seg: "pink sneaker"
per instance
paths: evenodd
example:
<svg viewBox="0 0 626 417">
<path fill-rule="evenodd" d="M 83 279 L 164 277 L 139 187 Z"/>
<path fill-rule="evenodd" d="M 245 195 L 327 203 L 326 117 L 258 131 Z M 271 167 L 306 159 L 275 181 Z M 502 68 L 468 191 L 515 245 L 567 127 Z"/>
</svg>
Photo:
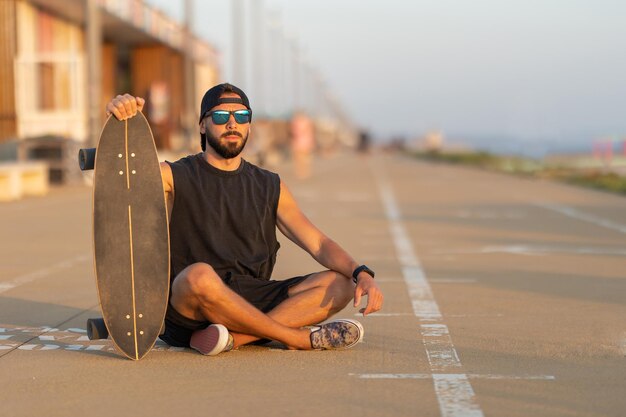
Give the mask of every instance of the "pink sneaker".
<svg viewBox="0 0 626 417">
<path fill-rule="evenodd" d="M 213 356 L 223 352 L 229 351 L 233 349 L 234 341 L 233 337 L 229 333 L 226 327 L 220 324 L 212 324 L 204 329 L 195 331 L 192 335 L 190 342 L 190 346 L 204 355 Z"/>
</svg>

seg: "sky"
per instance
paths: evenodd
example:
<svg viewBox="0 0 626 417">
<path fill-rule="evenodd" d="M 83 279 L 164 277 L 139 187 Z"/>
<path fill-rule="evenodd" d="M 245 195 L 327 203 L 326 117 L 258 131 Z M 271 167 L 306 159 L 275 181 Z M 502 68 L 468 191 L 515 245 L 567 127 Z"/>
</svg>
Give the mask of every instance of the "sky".
<svg viewBox="0 0 626 417">
<path fill-rule="evenodd" d="M 538 154 L 565 149 L 589 150 L 594 139 L 607 137 L 626 138 L 626 2 L 618 0 L 266 0 L 261 3 L 270 16 L 279 16 L 286 33 L 297 41 L 306 60 L 319 71 L 352 120 L 382 141 L 395 137 L 416 138 L 430 131 L 441 131 L 449 141 L 459 141 L 497 151 Z M 232 23 L 230 2 L 211 0 L 195 0 L 193 25 L 197 34 L 215 45 L 221 52 L 225 80 L 232 75 Z M 177 19 L 182 16 L 182 3 L 169 0 L 148 0 Z M 240 22 L 249 27 L 250 19 L 243 15 Z"/>
</svg>

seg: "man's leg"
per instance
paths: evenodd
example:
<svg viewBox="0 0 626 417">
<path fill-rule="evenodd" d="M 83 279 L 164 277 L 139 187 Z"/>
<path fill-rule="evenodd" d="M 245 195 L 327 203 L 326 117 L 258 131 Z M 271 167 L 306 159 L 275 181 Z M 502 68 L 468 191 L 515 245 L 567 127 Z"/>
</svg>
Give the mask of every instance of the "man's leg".
<svg viewBox="0 0 626 417">
<path fill-rule="evenodd" d="M 207 320 L 211 322 L 224 324 L 231 332 L 252 335 L 257 338 L 266 338 L 280 342 L 291 348 L 298 349 L 311 349 L 310 332 L 306 329 L 300 329 L 299 326 L 290 327 L 277 321 L 270 316 L 261 312 L 225 285 L 221 279 L 209 265 L 200 263 L 190 266 L 181 272 L 173 282 L 170 303 L 181 315 L 196 320 Z"/>
<path fill-rule="evenodd" d="M 296 329 L 305 326 L 320 323 L 343 309 L 353 299 L 354 285 L 351 279 L 333 271 L 326 271 L 311 275 L 304 281 L 290 288 L 288 298 L 273 309 L 267 315 L 273 320 L 285 326 Z M 234 346 L 236 347 L 250 343 L 260 339 L 256 335 L 241 333 L 229 328 L 234 338 Z"/>
</svg>

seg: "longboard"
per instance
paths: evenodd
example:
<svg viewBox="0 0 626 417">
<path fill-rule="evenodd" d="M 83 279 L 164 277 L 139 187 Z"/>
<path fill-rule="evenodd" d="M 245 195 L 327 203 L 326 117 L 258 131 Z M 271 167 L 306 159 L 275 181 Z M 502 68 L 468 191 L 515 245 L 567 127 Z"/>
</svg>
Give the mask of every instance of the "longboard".
<svg viewBox="0 0 626 417">
<path fill-rule="evenodd" d="M 136 116 L 122 122 L 112 116 L 106 121 L 96 149 L 82 149 L 79 153 L 79 163 L 82 170 L 94 168 L 93 197 L 93 223 L 94 265 L 98 292 L 105 328 L 100 325 L 94 337 L 110 336 L 114 344 L 122 354 L 133 360 L 139 360 L 152 349 L 162 328 L 168 301 L 170 268 L 169 259 L 169 236 L 167 210 L 157 152 L 149 125 L 143 114 L 139 112 Z M 99 322 L 91 319 L 88 323 L 88 328 L 98 328 Z"/>
</svg>

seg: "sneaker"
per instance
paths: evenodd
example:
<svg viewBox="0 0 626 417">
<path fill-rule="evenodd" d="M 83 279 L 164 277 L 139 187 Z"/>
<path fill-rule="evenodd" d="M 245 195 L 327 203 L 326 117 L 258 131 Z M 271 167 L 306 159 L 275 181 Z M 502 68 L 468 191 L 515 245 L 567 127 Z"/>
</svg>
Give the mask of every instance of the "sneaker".
<svg viewBox="0 0 626 417">
<path fill-rule="evenodd" d="M 229 351 L 233 349 L 234 341 L 233 337 L 229 333 L 226 327 L 220 324 L 212 324 L 204 329 L 193 332 L 190 342 L 190 346 L 204 355 L 214 356 L 220 353 Z"/>
<path fill-rule="evenodd" d="M 339 319 L 317 326 L 311 326 L 311 332 L 310 337 L 312 349 L 342 349 L 351 348 L 362 340 L 364 335 L 364 330 L 361 324 L 357 321 L 349 319 Z"/>
</svg>

